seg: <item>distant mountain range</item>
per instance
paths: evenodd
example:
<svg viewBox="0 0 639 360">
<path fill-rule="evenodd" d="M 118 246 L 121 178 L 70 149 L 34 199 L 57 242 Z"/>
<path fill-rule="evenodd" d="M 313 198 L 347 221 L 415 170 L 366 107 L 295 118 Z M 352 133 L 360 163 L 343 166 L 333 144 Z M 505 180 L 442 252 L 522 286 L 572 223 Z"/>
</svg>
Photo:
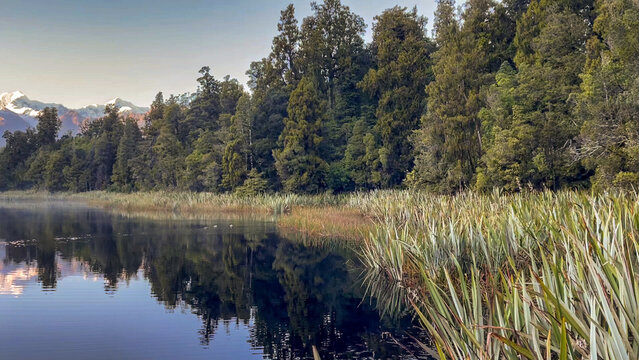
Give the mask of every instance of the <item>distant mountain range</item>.
<svg viewBox="0 0 639 360">
<path fill-rule="evenodd" d="M 137 106 L 132 103 L 119 98 L 112 99 L 104 104 L 93 104 L 77 109 L 68 108 L 62 104 L 52 103 L 44 103 L 36 100 L 32 100 L 23 93 L 19 91 L 15 91 L 0 94 L 0 147 L 5 145 L 5 140 L 1 136 L 6 130 L 10 131 L 25 130 L 29 127 L 35 127 L 37 124 L 37 114 L 46 107 L 53 107 L 57 109 L 62 123 L 60 134 L 70 133 L 77 134 L 82 123 L 85 121 L 98 118 L 104 115 L 104 111 L 107 105 L 114 104 L 120 109 L 120 113 L 130 115 L 141 121 L 143 117 L 149 110 L 147 107 L 141 107 Z"/>
</svg>

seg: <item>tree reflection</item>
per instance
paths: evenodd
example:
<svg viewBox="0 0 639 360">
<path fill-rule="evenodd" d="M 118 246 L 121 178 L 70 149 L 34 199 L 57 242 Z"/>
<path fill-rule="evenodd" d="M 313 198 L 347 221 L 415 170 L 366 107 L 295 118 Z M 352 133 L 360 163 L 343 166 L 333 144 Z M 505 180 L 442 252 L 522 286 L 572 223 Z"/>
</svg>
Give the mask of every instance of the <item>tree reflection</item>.
<svg viewBox="0 0 639 360">
<path fill-rule="evenodd" d="M 305 246 L 298 241 L 280 237 L 272 225 L 261 223 L 243 223 L 231 228 L 226 221 L 156 221 L 128 218 L 82 208 L 57 211 L 0 208 L 0 237 L 8 240 L 5 262 L 38 264 L 38 279 L 44 288 L 55 288 L 60 266 L 67 266 L 71 260 L 82 262 L 89 271 L 102 275 L 105 280 L 105 291 L 116 291 L 120 282 L 129 280 L 141 270 L 150 283 L 152 295 L 169 310 L 187 309 L 203 320 L 199 334 L 202 345 L 209 345 L 221 324 L 241 323 L 252 326 L 250 343 L 262 349 L 267 357 L 275 359 L 312 357 L 312 347 L 316 346 L 328 358 L 340 355 L 352 358 L 371 356 L 389 358 L 397 357 L 404 351 L 379 335 L 392 324 L 382 323 L 374 307 L 362 299 L 364 295 L 357 279 L 359 272 L 348 268 L 344 255 L 331 250 Z"/>
</svg>

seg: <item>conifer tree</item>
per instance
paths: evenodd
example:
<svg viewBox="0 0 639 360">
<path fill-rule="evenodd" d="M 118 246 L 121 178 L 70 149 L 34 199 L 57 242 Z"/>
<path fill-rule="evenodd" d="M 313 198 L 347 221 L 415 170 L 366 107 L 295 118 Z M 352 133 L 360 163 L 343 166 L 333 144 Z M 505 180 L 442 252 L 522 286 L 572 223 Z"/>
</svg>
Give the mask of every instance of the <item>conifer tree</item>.
<svg viewBox="0 0 639 360">
<path fill-rule="evenodd" d="M 340 0 L 324 0 L 322 4 L 315 3 L 311 4 L 314 14 L 303 20 L 301 38 L 302 65 L 307 76 L 313 76 L 318 83 L 320 91 L 326 91 L 329 111 L 334 109 L 337 93 L 337 82 L 350 70 L 359 52 L 363 50 L 364 41 L 362 37 L 366 27 L 364 20 L 359 16 L 351 12 L 349 7 L 342 5 Z"/>
<path fill-rule="evenodd" d="M 427 86 L 428 102 L 428 111 L 422 122 L 422 126 L 415 138 L 415 145 L 417 150 L 415 171 L 410 178 L 413 185 L 425 186 L 438 192 L 452 192 L 472 186 L 475 181 L 476 170 L 479 165 L 484 149 L 480 111 L 485 104 L 484 90 L 494 82 L 494 75 L 508 53 L 507 49 L 512 41 L 507 32 L 502 31 L 497 20 L 500 13 L 496 10 L 500 5 L 491 0 L 469 0 L 461 16 L 462 26 L 454 15 L 454 2 L 447 0 L 441 0 L 438 4 L 435 26 L 438 49 L 434 56 L 433 72 L 436 79 Z"/>
<path fill-rule="evenodd" d="M 319 155 L 319 151 L 322 140 L 321 134 L 323 113 L 325 108 L 319 97 L 317 86 L 311 78 L 303 78 L 296 89 L 291 95 L 288 108 L 289 117 L 284 120 L 285 126 L 280 138 L 283 148 L 274 150 L 273 155 L 276 161 L 275 165 L 285 190 L 289 192 L 316 193 L 325 188 L 325 178 L 327 170 L 327 164 Z"/>
<path fill-rule="evenodd" d="M 252 120 L 250 95 L 244 94 L 238 102 L 235 114 L 232 118 L 229 137 L 222 160 L 222 185 L 225 189 L 232 190 L 241 185 L 247 172 L 252 168 L 252 156 L 251 152 L 252 142 Z"/>
<path fill-rule="evenodd" d="M 160 131 L 157 141 L 153 146 L 153 150 L 157 157 L 157 161 L 155 165 L 155 170 L 158 177 L 158 185 L 163 188 L 168 189 L 177 189 L 180 184 L 180 180 L 184 164 L 183 157 L 184 150 L 178 138 L 167 127 L 163 127 Z"/>
<path fill-rule="evenodd" d="M 295 8 L 293 4 L 289 4 L 286 9 L 281 12 L 281 16 L 277 26 L 278 34 L 273 40 L 271 53 L 268 58 L 272 71 L 272 77 L 271 82 L 278 82 L 281 86 L 285 86 L 294 89 L 300 79 L 299 60 L 299 52 L 300 32 L 297 20 L 295 16 Z"/>
<path fill-rule="evenodd" d="M 117 150 L 123 126 L 119 116 L 119 109 L 113 105 L 108 105 L 105 110 L 105 116 L 91 123 L 86 134 L 95 140 L 93 152 L 94 184 L 93 189 L 100 190 L 106 189 L 110 184 L 113 168 L 116 160 Z"/>
<path fill-rule="evenodd" d="M 118 190 L 127 192 L 133 190 L 135 185 L 133 174 L 133 159 L 137 154 L 138 144 L 141 139 L 141 133 L 135 120 L 131 118 L 126 118 L 122 136 L 119 143 L 116 159 L 113 171 L 112 180 L 113 186 Z"/>
<path fill-rule="evenodd" d="M 50 107 L 46 107 L 37 115 L 38 122 L 37 126 L 38 142 L 38 146 L 42 147 L 48 145 L 53 144 L 55 141 L 61 126 L 61 122 L 58 116 L 58 112 L 56 108 Z"/>
<path fill-rule="evenodd" d="M 412 168 L 413 158 L 412 146 L 407 140 L 419 125 L 419 121 L 425 110 L 426 100 L 424 89 L 431 79 L 430 56 L 433 46 L 425 34 L 425 19 L 417 15 L 416 8 L 409 12 L 406 8 L 394 7 L 375 18 L 372 47 L 376 66 L 371 69 L 361 83 L 361 87 L 375 98 L 379 99 L 376 112 L 377 121 L 375 129 L 381 139 L 379 149 L 381 161 L 381 186 L 387 187 L 401 184 L 407 172 Z"/>
<path fill-rule="evenodd" d="M 235 193 L 244 196 L 253 196 L 264 193 L 268 190 L 268 183 L 263 177 L 256 169 L 252 169 L 248 174 L 246 179 L 240 187 L 236 188 Z"/>
<path fill-rule="evenodd" d="M 197 80 L 199 84 L 198 91 L 194 99 L 191 103 L 186 116 L 180 121 L 178 137 L 180 141 L 190 146 L 197 140 L 200 130 L 217 130 L 220 126 L 219 120 L 220 116 L 223 112 L 220 99 L 221 85 L 210 73 L 210 67 L 206 66 L 201 68 L 199 72 L 201 75 Z"/>
</svg>

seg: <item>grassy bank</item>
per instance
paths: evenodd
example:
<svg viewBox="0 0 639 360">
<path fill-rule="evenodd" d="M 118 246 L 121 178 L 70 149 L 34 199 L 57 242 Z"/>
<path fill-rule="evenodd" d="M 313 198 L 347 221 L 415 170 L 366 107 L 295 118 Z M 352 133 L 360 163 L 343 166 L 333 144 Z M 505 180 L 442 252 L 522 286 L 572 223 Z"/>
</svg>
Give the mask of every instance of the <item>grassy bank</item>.
<svg viewBox="0 0 639 360">
<path fill-rule="evenodd" d="M 308 196 L 289 194 L 267 194 L 251 197 L 245 197 L 229 194 L 198 193 L 186 192 L 145 192 L 128 194 L 108 192 L 66 193 L 54 193 L 31 191 L 13 191 L 0 193 L 0 200 L 32 200 L 69 201 L 81 203 L 116 211 L 120 213 L 154 217 L 158 215 L 172 215 L 194 217 L 203 217 L 210 216 L 275 218 L 279 227 L 284 231 L 301 232 L 310 237 L 323 238 L 334 238 L 362 240 L 371 232 L 374 226 L 373 219 L 361 211 L 352 200 L 357 195 L 333 195 L 327 194 Z"/>
</svg>

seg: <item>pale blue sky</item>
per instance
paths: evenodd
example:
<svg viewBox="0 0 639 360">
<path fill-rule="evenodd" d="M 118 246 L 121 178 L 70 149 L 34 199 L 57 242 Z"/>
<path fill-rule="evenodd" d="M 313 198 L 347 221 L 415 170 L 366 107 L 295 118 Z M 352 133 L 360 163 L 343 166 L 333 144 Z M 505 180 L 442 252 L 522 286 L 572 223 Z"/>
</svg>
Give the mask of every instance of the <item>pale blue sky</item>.
<svg viewBox="0 0 639 360">
<path fill-rule="evenodd" d="M 272 0 L 171 0 L 0 0 L 0 92 L 20 90 L 33 99 L 62 103 L 68 106 L 78 107 L 93 103 L 102 103 L 117 96 L 146 107 L 159 90 L 166 94 L 193 91 L 196 86 L 197 71 L 204 65 L 211 65 L 213 74 L 220 79 L 227 73 L 245 83 L 245 72 L 251 61 L 258 60 L 268 54 L 281 10 L 289 3 L 295 3 L 299 22 L 311 13 L 310 1 Z M 367 21 L 367 42 L 374 16 L 395 5 L 418 8 L 419 13 L 428 17 L 430 27 L 436 0 L 341 0 Z"/>
</svg>

